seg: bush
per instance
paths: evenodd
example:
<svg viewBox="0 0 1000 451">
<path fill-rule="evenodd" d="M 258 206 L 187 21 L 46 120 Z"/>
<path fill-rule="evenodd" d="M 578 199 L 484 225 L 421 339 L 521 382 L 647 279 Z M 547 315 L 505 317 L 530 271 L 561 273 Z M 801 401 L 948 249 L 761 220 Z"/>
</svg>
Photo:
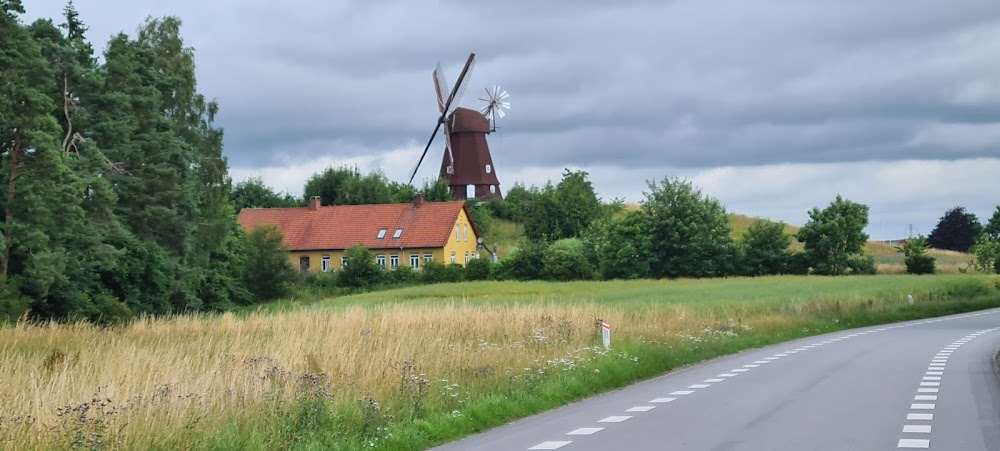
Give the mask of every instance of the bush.
<svg viewBox="0 0 1000 451">
<path fill-rule="evenodd" d="M 435 261 L 424 263 L 420 272 L 419 280 L 423 283 L 429 284 L 440 283 L 450 283 L 463 281 L 464 275 L 464 268 L 458 264 L 445 264 Z"/>
<path fill-rule="evenodd" d="M 490 259 L 480 258 L 474 258 L 465 266 L 465 280 L 471 281 L 484 280 L 488 280 L 490 277 L 493 264 Z"/>
<path fill-rule="evenodd" d="M 420 276 L 417 271 L 414 270 L 409 266 L 400 265 L 395 268 L 386 272 L 385 279 L 388 284 L 406 284 L 418 280 Z"/>
<path fill-rule="evenodd" d="M 19 291 L 15 285 L 9 281 L 5 282 L 0 282 L 0 324 L 16 322 L 21 316 L 28 312 L 30 305 L 30 301 L 28 298 L 21 296 Z"/>
<path fill-rule="evenodd" d="M 375 262 L 375 257 L 363 245 L 359 244 L 352 247 L 345 252 L 347 258 L 345 267 L 341 270 L 340 279 L 341 285 L 345 287 L 356 288 L 368 287 L 380 283 L 384 278 L 383 268 Z"/>
<path fill-rule="evenodd" d="M 904 254 L 904 261 L 908 274 L 933 274 L 935 271 L 935 257 L 927 254 L 928 246 L 928 242 L 925 237 L 920 236 L 914 239 L 911 239 L 900 246 L 896 247 L 896 250 Z"/>
<path fill-rule="evenodd" d="M 492 272 L 496 280 L 529 280 L 538 279 L 542 272 L 544 265 L 543 258 L 548 248 L 547 244 L 543 242 L 534 242 L 530 241 L 525 244 L 514 251 L 503 259 L 494 267 Z"/>
<path fill-rule="evenodd" d="M 851 275 L 873 275 L 877 273 L 874 258 L 873 256 L 865 254 L 853 254 L 848 257 L 847 264 Z"/>
<path fill-rule="evenodd" d="M 914 255 L 904 259 L 908 274 L 935 274 L 935 257 L 928 255 Z"/>
<path fill-rule="evenodd" d="M 589 280 L 594 278 L 594 271 L 592 266 L 585 256 L 582 242 L 577 239 L 563 239 L 552 244 L 542 258 L 543 268 L 540 275 L 543 279 L 560 281 L 583 280 Z"/>
<path fill-rule="evenodd" d="M 1000 274 L 1000 241 L 992 239 L 989 235 L 984 234 L 978 239 L 974 250 L 975 258 L 974 265 L 977 270 L 988 273 L 992 271 Z"/>
<path fill-rule="evenodd" d="M 809 274 L 810 267 L 808 257 L 804 251 L 792 251 L 788 256 L 785 269 L 785 274 L 796 275 L 805 275 Z"/>
<path fill-rule="evenodd" d="M 584 235 L 585 254 L 603 279 L 638 279 L 650 277 L 652 257 L 650 239 L 644 227 L 642 215 L 638 212 L 627 212 L 620 217 L 603 219 L 594 222 Z"/>
</svg>

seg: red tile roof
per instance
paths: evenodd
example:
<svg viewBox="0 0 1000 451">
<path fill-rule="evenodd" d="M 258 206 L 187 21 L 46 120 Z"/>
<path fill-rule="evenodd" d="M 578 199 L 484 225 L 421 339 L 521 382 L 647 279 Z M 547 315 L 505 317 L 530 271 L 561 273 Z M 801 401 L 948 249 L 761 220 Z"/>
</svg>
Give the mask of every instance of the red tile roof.
<svg viewBox="0 0 1000 451">
<path fill-rule="evenodd" d="M 260 225 L 275 225 L 282 231 L 285 244 L 292 250 L 337 250 L 349 248 L 359 243 L 370 249 L 443 247 L 452 235 L 459 212 L 466 208 L 463 201 L 446 202 L 424 202 L 417 208 L 413 203 L 339 206 L 320 206 L 313 210 L 308 207 L 288 208 L 245 208 L 240 211 L 239 222 L 245 229 L 250 230 Z M 399 239 L 391 238 L 398 227 L 404 229 Z M 386 229 L 385 237 L 381 240 L 376 238 L 380 229 Z M 473 229 L 474 236 L 479 236 L 467 210 L 466 212 Z"/>
</svg>

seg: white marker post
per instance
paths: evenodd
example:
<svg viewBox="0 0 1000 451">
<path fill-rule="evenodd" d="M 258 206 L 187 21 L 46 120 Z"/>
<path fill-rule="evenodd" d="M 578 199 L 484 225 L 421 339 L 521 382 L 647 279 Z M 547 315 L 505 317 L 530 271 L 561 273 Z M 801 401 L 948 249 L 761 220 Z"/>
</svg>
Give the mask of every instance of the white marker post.
<svg viewBox="0 0 1000 451">
<path fill-rule="evenodd" d="M 912 305 L 914 304 L 914 300 L 912 294 L 908 294 L 907 296 L 909 304 Z"/>
<path fill-rule="evenodd" d="M 601 324 L 603 343 L 605 349 L 609 349 L 611 344 L 611 330 L 610 325 L 603 321 L 602 320 Z"/>
</svg>

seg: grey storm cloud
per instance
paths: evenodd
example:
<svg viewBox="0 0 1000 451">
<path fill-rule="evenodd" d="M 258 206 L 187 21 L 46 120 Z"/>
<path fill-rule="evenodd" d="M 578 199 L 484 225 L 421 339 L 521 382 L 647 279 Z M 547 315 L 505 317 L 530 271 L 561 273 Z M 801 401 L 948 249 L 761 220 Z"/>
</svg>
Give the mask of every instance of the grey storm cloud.
<svg viewBox="0 0 1000 451">
<path fill-rule="evenodd" d="M 184 21 L 183 34 L 196 51 L 200 90 L 221 102 L 219 122 L 226 130 L 226 153 L 234 166 L 257 167 L 319 155 L 369 155 L 409 146 L 422 146 L 431 133 L 437 115 L 430 73 L 440 60 L 452 84 L 470 50 L 478 54 L 463 104 L 474 108 L 483 88 L 499 83 L 511 93 L 512 111 L 502 122 L 503 162 L 509 169 L 524 166 L 648 166 L 652 160 L 678 167 L 916 159 L 953 159 L 998 156 L 1000 130 L 1000 2 L 993 0 L 938 1 L 776 0 L 574 1 L 290 1 L 281 5 L 257 0 L 178 1 L 78 0 L 76 4 L 99 46 L 112 32 L 133 30 L 146 15 L 176 15 Z M 29 3 L 29 13 L 57 16 L 62 2 Z"/>
</svg>

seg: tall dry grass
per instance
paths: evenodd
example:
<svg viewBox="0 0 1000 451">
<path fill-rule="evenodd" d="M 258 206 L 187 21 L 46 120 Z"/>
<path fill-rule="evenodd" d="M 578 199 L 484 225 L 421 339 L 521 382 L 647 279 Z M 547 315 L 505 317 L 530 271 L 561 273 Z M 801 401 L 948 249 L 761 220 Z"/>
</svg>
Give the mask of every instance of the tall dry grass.
<svg viewBox="0 0 1000 451">
<path fill-rule="evenodd" d="M 715 334 L 738 334 L 744 331 L 790 330 L 819 313 L 871 308 L 903 301 L 899 294 L 830 296 L 777 301 L 704 304 L 601 302 L 593 297 L 579 302 L 487 303 L 463 300 L 465 285 L 457 284 L 452 297 L 430 303 L 364 305 L 263 314 L 144 318 L 126 326 L 102 328 L 87 323 L 34 325 L 25 323 L 0 328 L 0 449 L 60 449 L 72 446 L 144 449 L 156 443 L 186 443 L 184 437 L 199 437 L 239 418 L 268 421 L 268 412 L 301 396 L 304 390 L 317 390 L 339 402 L 354 405 L 367 398 L 395 412 L 405 411 L 401 394 L 414 393 L 428 401 L 457 408 L 471 395 L 495 392 L 518 382 L 518 378 L 551 367 L 599 357 L 602 350 L 595 345 L 594 319 L 601 318 L 612 324 L 615 339 L 669 344 Z M 573 284 L 549 284 L 562 290 Z M 501 291 L 502 283 L 489 287 Z"/>
</svg>

